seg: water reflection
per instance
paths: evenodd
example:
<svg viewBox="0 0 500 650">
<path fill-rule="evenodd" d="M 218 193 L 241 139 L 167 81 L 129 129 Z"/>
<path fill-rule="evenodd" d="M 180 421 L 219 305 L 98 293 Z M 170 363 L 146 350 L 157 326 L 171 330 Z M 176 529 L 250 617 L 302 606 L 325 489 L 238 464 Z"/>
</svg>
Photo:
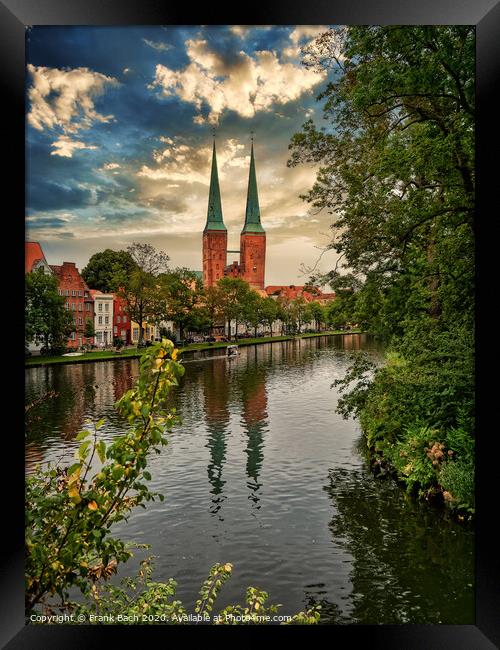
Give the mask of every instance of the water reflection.
<svg viewBox="0 0 500 650">
<path fill-rule="evenodd" d="M 245 362 L 240 369 L 239 380 L 239 386 L 242 399 L 242 423 L 247 439 L 247 444 L 245 450 L 247 457 L 246 467 L 247 485 L 251 491 L 248 498 L 252 501 L 254 509 L 259 510 L 259 493 L 262 483 L 259 478 L 264 455 L 264 444 L 263 435 L 268 428 L 267 423 L 268 414 L 266 410 L 267 404 L 266 378 L 267 374 L 267 367 L 264 363 L 263 351 L 257 346 L 249 350 Z M 265 360 L 272 363 L 272 357 Z"/>
<path fill-rule="evenodd" d="M 269 592 L 274 602 L 282 602 L 284 615 L 301 610 L 307 603 L 321 603 L 324 623 L 472 622 L 472 608 L 473 534 L 442 520 L 433 509 L 407 501 L 397 485 L 376 480 L 364 467 L 364 460 L 352 443 L 360 436 L 356 423 L 334 414 L 338 395 L 331 382 L 345 374 L 351 350 L 362 349 L 376 356 L 376 346 L 359 334 L 240 347 L 240 355 L 232 361 L 213 350 L 186 357 L 186 373 L 167 401 L 181 413 L 182 425 L 174 429 L 164 453 L 151 456 L 151 489 L 166 495 L 166 499 L 133 512 L 128 522 L 116 525 L 116 537 L 151 545 L 151 553 L 157 557 L 156 579 L 177 579 L 179 598 L 194 605 L 200 585 L 213 562 L 233 562 L 236 571 L 221 593 L 222 605 L 241 601 L 246 586 L 253 584 Z M 36 463 L 61 458 L 71 461 L 77 444 L 74 437 L 87 417 L 105 418 L 105 424 L 98 434 L 109 441 L 127 426 L 113 405 L 132 385 L 139 372 L 138 360 L 118 360 L 110 362 L 29 369 L 26 373 L 26 400 L 40 402 L 27 413 L 26 469 L 31 472 Z M 122 575 L 132 575 L 136 569 L 126 564 Z"/>
<path fill-rule="evenodd" d="M 226 358 L 213 360 L 209 365 L 204 367 L 203 380 L 204 413 L 208 436 L 207 447 L 210 453 L 210 461 L 207 468 L 208 478 L 210 484 L 211 502 L 210 512 L 217 515 L 222 522 L 224 517 L 219 512 L 226 497 L 223 491 L 225 480 L 221 477 L 226 457 L 227 444 L 225 439 L 229 432 L 229 426 L 230 416 L 228 406 L 230 383 L 229 385 Z"/>
<path fill-rule="evenodd" d="M 349 470 L 339 468 L 331 471 L 325 490 L 331 499 L 335 514 L 329 524 L 333 544 L 349 552 L 353 558 L 350 579 L 353 588 L 349 598 L 349 615 L 342 614 L 337 605 L 317 594 L 306 593 L 307 602 L 321 604 L 324 612 L 328 612 L 329 622 L 342 622 L 391 624 L 414 623 L 454 623 L 458 612 L 466 613 L 460 622 L 471 625 L 474 621 L 473 567 L 471 562 L 456 562 L 457 558 L 472 558 L 473 549 L 471 536 L 455 523 L 441 518 L 431 509 L 419 506 L 389 480 L 376 479 L 364 468 Z"/>
</svg>

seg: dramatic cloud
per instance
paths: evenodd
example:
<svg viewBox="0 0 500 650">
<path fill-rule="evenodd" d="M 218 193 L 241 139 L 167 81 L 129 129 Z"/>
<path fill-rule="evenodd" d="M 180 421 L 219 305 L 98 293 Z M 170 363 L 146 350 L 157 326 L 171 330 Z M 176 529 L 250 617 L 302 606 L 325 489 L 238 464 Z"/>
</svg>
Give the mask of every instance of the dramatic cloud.
<svg viewBox="0 0 500 650">
<path fill-rule="evenodd" d="M 104 93 L 107 87 L 118 85 L 118 81 L 111 77 L 92 71 L 87 68 L 63 69 L 40 67 L 28 63 L 28 70 L 31 80 L 31 86 L 28 91 L 28 97 L 31 107 L 28 116 L 28 123 L 39 131 L 59 127 L 63 132 L 73 134 L 82 129 L 88 129 L 96 122 L 108 122 L 113 119 L 113 115 L 102 115 L 95 110 L 94 98 Z"/>
<path fill-rule="evenodd" d="M 80 141 L 72 140 L 67 136 L 61 136 L 58 140 L 53 142 L 51 145 L 55 150 L 51 152 L 51 155 L 57 155 L 63 157 L 72 158 L 74 150 L 89 149 L 97 149 L 97 146 L 92 145 L 88 145 Z"/>
<path fill-rule="evenodd" d="M 253 58 L 242 51 L 236 53 L 231 62 L 227 62 L 221 55 L 210 49 L 206 40 L 200 39 L 186 40 L 186 53 L 191 61 L 185 68 L 176 71 L 161 64 L 157 64 L 153 88 L 160 88 L 164 96 L 177 96 L 182 100 L 195 106 L 199 114 L 194 118 L 196 123 L 202 123 L 204 119 L 210 123 L 216 124 L 224 110 L 231 110 L 243 117 L 250 118 L 260 111 L 268 111 L 276 104 L 286 104 L 297 99 L 324 79 L 324 74 L 303 68 L 299 63 L 281 62 L 276 52 L 264 50 L 256 51 Z M 208 116 L 204 118 L 201 112 L 206 105 L 209 109 Z"/>
</svg>

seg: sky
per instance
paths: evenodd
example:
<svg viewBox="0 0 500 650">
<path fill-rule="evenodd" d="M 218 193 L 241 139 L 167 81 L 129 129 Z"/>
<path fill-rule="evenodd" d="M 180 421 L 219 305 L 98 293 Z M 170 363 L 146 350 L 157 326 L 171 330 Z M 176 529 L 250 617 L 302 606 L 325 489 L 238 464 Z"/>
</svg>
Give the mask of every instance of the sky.
<svg viewBox="0 0 500 650">
<path fill-rule="evenodd" d="M 43 27 L 27 29 L 26 238 L 40 243 L 50 265 L 72 260 L 82 270 L 93 253 L 109 248 L 119 251 L 134 242 L 147 242 L 170 255 L 170 265 L 200 270 L 202 233 L 206 221 L 213 131 L 215 127 L 219 177 L 224 221 L 228 230 L 228 249 L 239 249 L 239 236 L 244 223 L 252 130 L 262 224 L 267 233 L 266 284 L 303 284 L 308 277 L 303 268 L 314 266 L 330 237 L 331 214 L 324 211 L 317 215 L 300 196 L 311 188 L 317 172 L 312 164 L 287 168 L 290 138 L 309 117 L 321 126 L 323 118 L 317 96 L 329 79 L 325 74 L 306 69 L 301 63 L 301 48 L 329 26 L 235 26 Z M 335 264 L 337 253 L 328 250 L 316 268 L 327 272 Z M 228 254 L 228 264 L 239 256 Z"/>
</svg>

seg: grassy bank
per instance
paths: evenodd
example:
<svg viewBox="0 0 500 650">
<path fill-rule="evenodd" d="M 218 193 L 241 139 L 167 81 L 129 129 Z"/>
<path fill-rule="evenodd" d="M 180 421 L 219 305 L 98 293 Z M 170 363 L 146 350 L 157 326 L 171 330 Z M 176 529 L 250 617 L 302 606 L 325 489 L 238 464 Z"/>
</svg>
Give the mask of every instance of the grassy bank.
<svg viewBox="0 0 500 650">
<path fill-rule="evenodd" d="M 138 358 L 143 354 L 143 350 L 138 350 L 134 347 L 121 352 L 103 351 L 98 351 L 86 353 L 81 356 L 75 357 L 56 356 L 50 357 L 34 356 L 25 360 L 25 367 L 36 367 L 57 364 L 69 364 L 133 358 Z M 181 352 L 191 352 L 203 350 L 220 349 L 236 343 L 240 346 L 251 345 L 292 340 L 300 338 L 309 338 L 322 336 L 341 335 L 357 333 L 362 331 L 358 329 L 354 329 L 349 331 L 327 331 L 319 333 L 306 333 L 299 335 L 278 336 L 241 339 L 237 341 L 208 343 L 196 343 L 180 348 Z"/>
</svg>

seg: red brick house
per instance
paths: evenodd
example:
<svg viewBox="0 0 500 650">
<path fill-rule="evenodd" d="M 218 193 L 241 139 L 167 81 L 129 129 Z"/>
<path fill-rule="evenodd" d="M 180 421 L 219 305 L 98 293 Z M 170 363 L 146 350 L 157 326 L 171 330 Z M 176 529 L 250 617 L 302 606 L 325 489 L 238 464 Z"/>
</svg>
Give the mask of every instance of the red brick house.
<svg viewBox="0 0 500 650">
<path fill-rule="evenodd" d="M 63 262 L 62 266 L 50 265 L 58 280 L 59 290 L 59 294 L 66 298 L 65 308 L 72 312 L 74 323 L 74 329 L 70 336 L 67 344 L 69 348 L 76 349 L 87 343 L 93 343 L 93 337 L 85 338 L 85 326 L 87 319 L 94 323 L 94 317 L 93 300 L 90 294 L 89 289 L 76 267 L 75 263 L 69 262 Z"/>
<path fill-rule="evenodd" d="M 129 315 L 125 312 L 126 305 L 126 301 L 117 294 L 115 292 L 113 303 L 113 337 L 117 337 L 122 339 L 125 345 L 131 345 L 131 323 Z"/>
</svg>

